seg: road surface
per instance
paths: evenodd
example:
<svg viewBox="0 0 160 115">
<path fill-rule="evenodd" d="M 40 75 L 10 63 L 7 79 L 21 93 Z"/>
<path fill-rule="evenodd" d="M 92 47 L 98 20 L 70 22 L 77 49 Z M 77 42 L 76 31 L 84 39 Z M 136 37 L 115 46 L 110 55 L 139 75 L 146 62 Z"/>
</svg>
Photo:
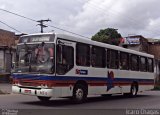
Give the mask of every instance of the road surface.
<svg viewBox="0 0 160 115">
<path fill-rule="evenodd" d="M 55 111 L 60 112 L 62 110 L 69 110 L 71 113 L 74 112 L 77 114 L 76 112 L 79 111 L 85 111 L 92 110 L 90 111 L 98 110 L 98 112 L 101 112 L 103 110 L 109 110 L 114 112 L 114 110 L 123 110 L 123 112 L 129 109 L 157 109 L 160 115 L 160 112 L 160 102 L 160 91 L 144 91 L 146 92 L 139 93 L 139 95 L 135 98 L 123 97 L 125 96 L 120 95 L 116 95 L 109 97 L 103 97 L 99 96 L 89 97 L 86 103 L 80 104 L 73 104 L 69 99 L 61 98 L 52 99 L 47 103 L 40 102 L 35 96 L 22 95 L 16 94 L 12 94 L 0 95 L 0 108 L 3 109 L 19 110 L 24 109 L 28 110 L 33 110 L 33 109 L 38 111 L 41 113 L 45 111 L 48 112 L 51 110 L 57 112 Z M 10 89 L 7 90 L 10 91 Z"/>
</svg>

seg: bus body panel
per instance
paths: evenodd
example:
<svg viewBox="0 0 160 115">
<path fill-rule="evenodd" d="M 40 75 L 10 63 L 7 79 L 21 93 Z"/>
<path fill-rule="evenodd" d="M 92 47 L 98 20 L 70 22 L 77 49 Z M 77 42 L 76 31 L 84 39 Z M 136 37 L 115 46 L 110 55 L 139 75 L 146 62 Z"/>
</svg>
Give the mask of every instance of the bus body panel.
<svg viewBox="0 0 160 115">
<path fill-rule="evenodd" d="M 151 90 L 154 86 L 154 73 L 152 72 L 145 72 L 126 70 L 114 69 L 110 69 L 106 67 L 102 68 L 100 68 L 89 66 L 90 67 L 78 66 L 76 63 L 76 44 L 79 43 L 84 43 L 89 45 L 93 45 L 105 48 L 107 52 L 108 47 L 110 49 L 116 50 L 120 52 L 125 52 L 131 54 L 135 54 L 141 56 L 142 56 L 153 59 L 154 57 L 151 55 L 131 50 L 122 48 L 121 47 L 100 43 L 94 41 L 83 39 L 81 39 L 74 37 L 61 34 L 55 34 L 55 38 L 53 43 L 55 43 L 55 51 L 57 50 L 57 45 L 60 44 L 67 46 L 72 47 L 74 51 L 74 63 L 73 68 L 71 68 L 68 72 L 63 75 L 58 75 L 57 73 L 51 74 L 44 74 L 20 73 L 14 73 L 12 74 L 14 83 L 12 87 L 12 91 L 15 93 L 38 96 L 52 97 L 56 98 L 57 97 L 69 97 L 73 96 L 73 91 L 75 84 L 79 81 L 83 81 L 87 83 L 88 89 L 88 95 L 114 94 L 119 93 L 123 94 L 124 93 L 128 93 L 130 92 L 132 83 L 137 82 L 138 84 L 138 91 Z M 55 64 L 56 64 L 57 56 L 55 52 Z M 55 72 L 57 68 L 57 64 L 55 67 Z M 42 34 L 37 34 L 40 35 Z M 45 42 L 48 43 L 50 42 Z M 33 43 L 28 43 L 31 44 Z"/>
</svg>

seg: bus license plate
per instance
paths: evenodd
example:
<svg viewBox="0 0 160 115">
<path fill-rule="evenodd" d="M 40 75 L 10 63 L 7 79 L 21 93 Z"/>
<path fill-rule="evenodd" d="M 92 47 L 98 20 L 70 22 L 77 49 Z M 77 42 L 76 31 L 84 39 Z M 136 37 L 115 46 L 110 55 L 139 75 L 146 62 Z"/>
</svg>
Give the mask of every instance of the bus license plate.
<svg viewBox="0 0 160 115">
<path fill-rule="evenodd" d="M 31 94 L 31 90 L 26 89 L 25 88 L 24 93 L 29 94 Z"/>
</svg>

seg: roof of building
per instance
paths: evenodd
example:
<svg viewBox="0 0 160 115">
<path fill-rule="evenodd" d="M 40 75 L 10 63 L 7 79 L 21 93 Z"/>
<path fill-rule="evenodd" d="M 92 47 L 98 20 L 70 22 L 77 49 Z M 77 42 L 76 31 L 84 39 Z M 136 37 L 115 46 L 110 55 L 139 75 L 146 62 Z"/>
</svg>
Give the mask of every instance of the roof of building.
<svg viewBox="0 0 160 115">
<path fill-rule="evenodd" d="M 148 42 L 151 43 L 160 42 L 160 39 L 147 38 Z"/>
</svg>

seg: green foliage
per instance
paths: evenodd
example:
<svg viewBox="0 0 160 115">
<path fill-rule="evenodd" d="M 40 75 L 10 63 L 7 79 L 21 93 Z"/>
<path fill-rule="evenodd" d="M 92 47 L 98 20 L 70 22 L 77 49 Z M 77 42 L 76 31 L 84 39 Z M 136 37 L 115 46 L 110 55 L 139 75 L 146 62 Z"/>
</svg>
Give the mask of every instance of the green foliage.
<svg viewBox="0 0 160 115">
<path fill-rule="evenodd" d="M 110 44 L 115 45 L 119 45 L 121 36 L 121 34 L 117 32 L 117 30 L 112 28 L 108 28 L 106 29 L 102 29 L 97 33 L 93 36 L 92 35 L 92 40 L 96 41 Z"/>
<path fill-rule="evenodd" d="M 160 86 L 158 85 L 159 86 L 155 86 L 153 90 L 160 90 Z"/>
</svg>

